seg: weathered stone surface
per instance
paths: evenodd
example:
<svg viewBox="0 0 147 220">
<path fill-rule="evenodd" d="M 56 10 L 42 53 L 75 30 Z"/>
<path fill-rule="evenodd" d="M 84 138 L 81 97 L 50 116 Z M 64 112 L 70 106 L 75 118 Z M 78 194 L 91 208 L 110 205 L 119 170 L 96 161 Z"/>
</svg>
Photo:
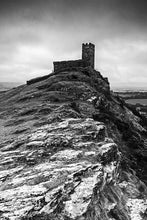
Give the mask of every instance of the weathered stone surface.
<svg viewBox="0 0 147 220">
<path fill-rule="evenodd" d="M 0 97 L 1 106 L 0 111 L 3 116 L 1 127 L 5 129 L 1 131 L 0 156 L 0 219 L 15 220 L 41 220 L 45 219 L 60 220 L 127 220 L 141 220 L 146 219 L 147 197 L 147 189 L 145 183 L 145 156 L 146 128 L 139 117 L 134 115 L 124 104 L 123 106 L 117 98 L 110 94 L 109 87 L 106 81 L 99 74 L 92 70 L 84 70 L 57 74 L 44 81 L 32 85 L 19 87 L 11 91 Z M 58 95 L 58 101 L 53 99 L 51 92 Z M 78 81 L 73 84 L 72 79 Z M 17 131 L 22 128 L 22 132 Z"/>
</svg>

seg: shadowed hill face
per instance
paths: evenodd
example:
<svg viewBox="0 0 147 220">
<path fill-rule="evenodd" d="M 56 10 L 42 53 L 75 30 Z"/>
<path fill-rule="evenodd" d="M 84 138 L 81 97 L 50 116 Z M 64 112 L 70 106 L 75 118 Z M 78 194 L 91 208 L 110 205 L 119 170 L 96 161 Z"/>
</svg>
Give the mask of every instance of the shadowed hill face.
<svg viewBox="0 0 147 220">
<path fill-rule="evenodd" d="M 109 93 L 109 85 L 98 72 L 94 71 L 90 68 L 86 68 L 82 71 L 65 71 L 55 74 L 51 74 L 46 80 L 30 85 L 23 85 L 8 91 L 3 94 L 0 94 L 0 101 L 1 105 L 0 112 L 0 117 L 5 126 L 5 128 L 1 132 L 5 131 L 3 135 L 1 135 L 0 139 L 4 139 L 8 140 L 9 134 L 13 139 L 13 135 L 24 132 L 28 133 L 31 128 L 40 124 L 47 124 L 46 118 L 50 115 L 54 114 L 54 111 L 63 106 L 68 106 L 69 114 L 76 114 L 78 113 L 71 108 L 73 102 L 80 102 L 86 106 L 88 102 L 87 101 L 92 95 L 94 96 L 103 92 Z M 90 112 L 86 114 L 91 114 Z M 6 133 L 6 138 L 4 137 Z"/>
<path fill-rule="evenodd" d="M 44 80 L 30 85 L 23 85 L 8 91 L 0 95 L 0 178 L 1 182 L 0 195 L 0 211 L 1 219 L 65 219 L 72 220 L 80 219 L 93 220 L 97 218 L 102 220 L 117 219 L 129 219 L 136 220 L 145 219 L 146 202 L 145 202 L 147 190 L 145 185 L 142 181 L 146 182 L 145 169 L 147 134 L 145 123 L 138 113 L 129 109 L 122 99 L 110 93 L 109 84 L 106 79 L 102 77 L 100 73 L 90 68 L 82 68 L 80 69 L 71 69 L 52 74 Z"/>
</svg>

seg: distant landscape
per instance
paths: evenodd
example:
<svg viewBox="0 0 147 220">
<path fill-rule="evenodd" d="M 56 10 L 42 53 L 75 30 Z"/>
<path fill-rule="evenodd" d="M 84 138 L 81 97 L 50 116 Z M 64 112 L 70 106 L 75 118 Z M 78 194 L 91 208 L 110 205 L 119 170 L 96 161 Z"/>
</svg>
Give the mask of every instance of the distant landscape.
<svg viewBox="0 0 147 220">
<path fill-rule="evenodd" d="M 130 106 L 134 108 L 140 112 L 140 114 L 145 115 L 143 116 L 147 117 L 147 91 L 144 90 L 144 91 L 140 89 L 141 90 L 135 90 L 137 91 L 131 90 L 122 90 L 121 92 L 121 90 L 114 93 L 120 96 L 124 99 L 125 99 L 126 103 L 130 105 Z"/>
<path fill-rule="evenodd" d="M 0 82 L 0 92 L 5 91 L 18 86 L 22 84 L 21 82 Z"/>
<path fill-rule="evenodd" d="M 139 99 L 129 99 L 125 101 L 130 104 L 137 105 L 135 104 L 147 105 L 147 99 L 146 98 L 142 99 L 141 99 L 137 98 Z"/>
</svg>

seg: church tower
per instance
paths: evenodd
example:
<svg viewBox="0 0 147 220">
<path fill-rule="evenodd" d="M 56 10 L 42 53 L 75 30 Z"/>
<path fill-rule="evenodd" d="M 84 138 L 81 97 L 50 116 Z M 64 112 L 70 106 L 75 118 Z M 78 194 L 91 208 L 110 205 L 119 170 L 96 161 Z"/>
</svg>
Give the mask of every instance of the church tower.
<svg viewBox="0 0 147 220">
<path fill-rule="evenodd" d="M 89 43 L 84 44 L 83 42 L 82 47 L 82 60 L 86 61 L 89 65 L 90 66 L 93 68 L 94 68 L 95 54 L 95 45 L 91 43 L 87 44 Z"/>
</svg>

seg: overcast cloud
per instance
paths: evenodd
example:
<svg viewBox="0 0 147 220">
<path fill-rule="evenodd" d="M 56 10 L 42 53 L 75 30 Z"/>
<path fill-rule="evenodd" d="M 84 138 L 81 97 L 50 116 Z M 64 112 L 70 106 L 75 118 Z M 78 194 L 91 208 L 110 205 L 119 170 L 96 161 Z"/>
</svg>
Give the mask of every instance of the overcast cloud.
<svg viewBox="0 0 147 220">
<path fill-rule="evenodd" d="M 124 86 L 146 87 L 147 79 L 147 1 L 145 0 L 56 0 L 2 0 L 0 3 L 0 81 L 18 81 L 24 82 L 30 78 L 46 74 L 51 72 L 53 68 L 52 63 L 55 60 L 60 60 L 77 59 L 81 57 L 81 44 L 84 42 L 93 42 L 96 46 L 96 69 L 101 71 L 103 75 L 108 77 L 112 87 L 126 85 Z"/>
</svg>

